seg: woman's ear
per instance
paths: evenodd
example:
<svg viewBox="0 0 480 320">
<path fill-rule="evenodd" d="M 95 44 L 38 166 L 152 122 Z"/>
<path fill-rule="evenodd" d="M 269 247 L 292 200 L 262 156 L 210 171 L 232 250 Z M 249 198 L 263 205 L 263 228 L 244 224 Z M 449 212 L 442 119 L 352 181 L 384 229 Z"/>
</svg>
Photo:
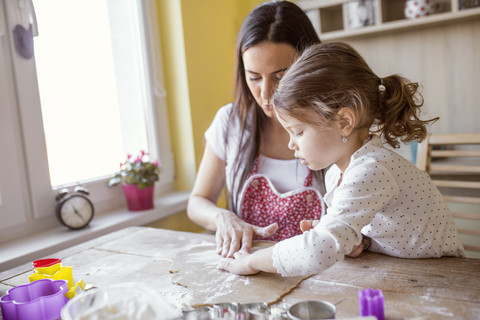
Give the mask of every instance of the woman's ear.
<svg viewBox="0 0 480 320">
<path fill-rule="evenodd" d="M 351 134 L 355 127 L 355 120 L 356 122 L 355 114 L 352 109 L 346 107 L 342 107 L 337 113 L 339 121 L 340 129 L 342 131 L 342 135 L 347 136 Z"/>
</svg>

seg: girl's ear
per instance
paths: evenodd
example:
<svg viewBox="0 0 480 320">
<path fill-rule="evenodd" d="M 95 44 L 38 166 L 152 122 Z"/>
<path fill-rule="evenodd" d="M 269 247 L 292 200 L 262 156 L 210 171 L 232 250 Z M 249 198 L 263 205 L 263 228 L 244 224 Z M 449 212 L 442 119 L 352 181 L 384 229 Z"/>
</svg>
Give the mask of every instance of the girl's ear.
<svg viewBox="0 0 480 320">
<path fill-rule="evenodd" d="M 351 134 L 355 127 L 355 114 L 352 109 L 345 107 L 339 110 L 337 114 L 338 116 L 340 128 L 341 132 L 342 130 L 342 135 L 347 136 Z"/>
</svg>

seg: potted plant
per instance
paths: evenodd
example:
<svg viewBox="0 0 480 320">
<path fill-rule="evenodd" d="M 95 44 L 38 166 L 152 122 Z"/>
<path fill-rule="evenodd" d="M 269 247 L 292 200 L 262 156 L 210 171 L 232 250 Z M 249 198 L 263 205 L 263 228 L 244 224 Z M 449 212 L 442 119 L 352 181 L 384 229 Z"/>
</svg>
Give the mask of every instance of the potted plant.
<svg viewBox="0 0 480 320">
<path fill-rule="evenodd" d="M 144 151 L 142 149 L 137 157 L 128 154 L 125 162 L 120 163 L 120 170 L 113 177 L 109 179 L 107 185 L 112 187 L 122 183 L 122 188 L 126 198 L 129 210 L 136 211 L 151 209 L 153 208 L 154 182 L 159 180 L 159 175 L 161 171 L 158 165 L 158 160 L 151 162 L 148 154 Z"/>
</svg>

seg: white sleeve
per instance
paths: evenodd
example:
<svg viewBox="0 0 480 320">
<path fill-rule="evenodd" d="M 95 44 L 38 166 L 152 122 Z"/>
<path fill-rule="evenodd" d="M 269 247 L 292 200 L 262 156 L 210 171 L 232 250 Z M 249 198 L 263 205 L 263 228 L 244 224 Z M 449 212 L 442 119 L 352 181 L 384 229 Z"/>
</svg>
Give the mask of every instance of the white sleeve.
<svg viewBox="0 0 480 320">
<path fill-rule="evenodd" d="M 279 242 L 274 246 L 272 255 L 273 265 L 277 271 L 283 276 L 293 276 L 315 274 L 320 272 L 328 268 L 338 261 L 343 259 L 344 255 L 340 253 L 337 249 L 338 244 L 335 238 L 325 228 L 317 226 L 314 230 L 307 231 L 302 234 Z"/>
<path fill-rule="evenodd" d="M 300 235 L 280 242 L 275 245 L 272 256 L 274 267 L 283 276 L 305 275 L 318 273 L 333 265 L 336 261 L 343 260 L 344 256 L 352 251 L 354 245 L 358 245 L 362 238 L 361 229 L 370 223 L 374 216 L 392 200 L 398 195 L 399 189 L 388 169 L 374 161 L 354 164 L 346 170 L 342 182 L 334 192 L 331 205 L 327 210 L 327 214 L 321 218 L 320 223 L 313 229 Z M 379 187 L 377 179 L 384 181 L 383 185 Z"/>
<path fill-rule="evenodd" d="M 232 103 L 222 107 L 216 113 L 215 117 L 210 126 L 205 133 L 205 137 L 206 141 L 210 147 L 221 160 L 226 161 L 226 144 L 225 146 L 228 125 L 231 111 L 232 111 Z"/>
<path fill-rule="evenodd" d="M 325 177 L 325 181 L 324 181 L 326 189 L 326 193 L 334 189 L 341 175 L 341 172 L 339 168 L 334 164 L 326 171 Z"/>
</svg>

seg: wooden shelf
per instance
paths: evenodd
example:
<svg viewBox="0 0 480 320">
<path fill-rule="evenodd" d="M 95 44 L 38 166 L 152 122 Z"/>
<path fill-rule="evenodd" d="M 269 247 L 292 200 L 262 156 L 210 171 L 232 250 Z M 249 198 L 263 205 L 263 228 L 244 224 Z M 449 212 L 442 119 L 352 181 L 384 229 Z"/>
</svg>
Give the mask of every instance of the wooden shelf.
<svg viewBox="0 0 480 320">
<path fill-rule="evenodd" d="M 391 32 L 425 27 L 430 26 L 450 23 L 463 20 L 472 19 L 480 17 L 480 7 L 469 8 L 462 10 L 458 10 L 458 0 L 437 0 L 443 4 L 442 11 L 438 13 L 414 19 L 408 19 L 404 17 L 404 5 L 405 1 L 393 0 L 372 0 L 375 11 L 375 20 L 374 24 L 354 29 L 348 29 L 346 15 L 344 4 L 352 1 L 346 0 L 301 0 L 296 3 L 307 13 L 322 41 L 344 39 Z"/>
</svg>

